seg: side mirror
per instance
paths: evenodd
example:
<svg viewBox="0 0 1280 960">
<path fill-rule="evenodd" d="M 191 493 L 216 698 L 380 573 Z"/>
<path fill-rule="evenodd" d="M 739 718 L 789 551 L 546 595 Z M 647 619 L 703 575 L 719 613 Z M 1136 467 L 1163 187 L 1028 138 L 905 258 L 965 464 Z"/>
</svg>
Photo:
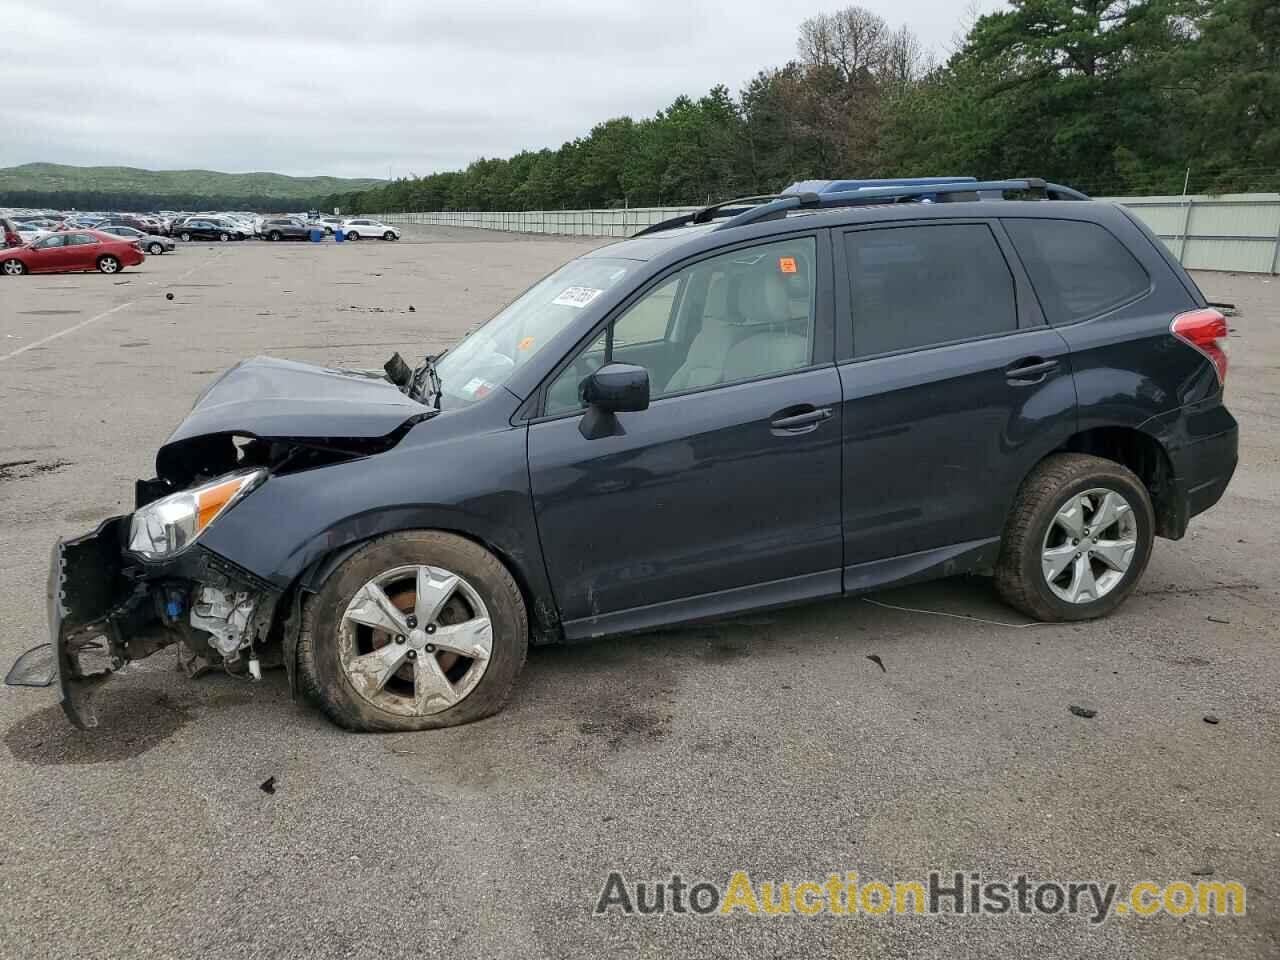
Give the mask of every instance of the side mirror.
<svg viewBox="0 0 1280 960">
<path fill-rule="evenodd" d="M 580 397 L 588 407 L 579 424 L 579 431 L 585 439 L 594 440 L 609 436 L 619 436 L 625 433 L 615 414 L 619 412 L 634 412 L 647 410 L 650 399 L 650 385 L 646 368 L 630 364 L 612 363 L 601 367 L 581 382 Z"/>
<path fill-rule="evenodd" d="M 650 400 L 650 386 L 648 372 L 644 367 L 621 363 L 610 363 L 601 367 L 581 382 L 580 397 L 586 405 L 608 413 L 644 411 L 648 408 Z"/>
</svg>

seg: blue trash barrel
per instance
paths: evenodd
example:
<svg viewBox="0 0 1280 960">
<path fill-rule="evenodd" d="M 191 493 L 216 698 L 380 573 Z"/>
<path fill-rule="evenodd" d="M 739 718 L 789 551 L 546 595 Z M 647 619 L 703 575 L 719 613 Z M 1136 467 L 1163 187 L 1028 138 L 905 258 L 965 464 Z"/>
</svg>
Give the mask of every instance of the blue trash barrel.
<svg viewBox="0 0 1280 960">
<path fill-rule="evenodd" d="M 322 229 L 314 227 L 310 229 L 309 238 L 311 242 L 321 242 L 322 238 Z"/>
<path fill-rule="evenodd" d="M 335 241 L 340 243 L 345 241 L 345 231 L 340 227 L 334 229 L 334 237 Z"/>
</svg>

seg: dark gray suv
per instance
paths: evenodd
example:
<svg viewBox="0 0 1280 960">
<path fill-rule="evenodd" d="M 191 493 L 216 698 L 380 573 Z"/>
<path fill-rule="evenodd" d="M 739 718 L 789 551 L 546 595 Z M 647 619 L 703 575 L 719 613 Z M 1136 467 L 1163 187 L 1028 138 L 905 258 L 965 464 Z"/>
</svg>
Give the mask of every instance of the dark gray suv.
<svg viewBox="0 0 1280 960">
<path fill-rule="evenodd" d="M 530 643 L 637 631 L 966 572 L 990 572 L 1009 603 L 1040 620 L 1085 620 L 1115 610 L 1143 575 L 1157 537 L 1181 539 L 1191 518 L 1219 500 L 1237 464 L 1237 424 L 1223 404 L 1226 324 L 1160 242 L 1124 209 L 1038 180 L 807 184 L 782 196 L 735 201 L 663 223 L 565 264 L 448 352 L 412 369 L 396 354 L 383 372 L 344 371 L 261 357 L 243 362 L 210 385 L 156 456 L 157 477 L 137 482 L 136 510 L 55 548 L 48 605 L 66 712 L 76 724 L 94 724 L 89 694 L 107 672 L 173 643 L 192 674 L 215 663 L 253 675 L 283 664 L 294 688 L 353 730 L 413 730 L 463 723 L 498 711 L 519 675 Z"/>
</svg>

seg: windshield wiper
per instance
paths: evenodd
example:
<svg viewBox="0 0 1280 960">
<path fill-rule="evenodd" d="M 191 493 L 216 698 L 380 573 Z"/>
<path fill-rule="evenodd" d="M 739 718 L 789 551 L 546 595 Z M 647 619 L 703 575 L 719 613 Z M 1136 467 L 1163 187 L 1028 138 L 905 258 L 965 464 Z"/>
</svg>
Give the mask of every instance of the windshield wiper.
<svg viewBox="0 0 1280 960">
<path fill-rule="evenodd" d="M 422 365 L 414 371 L 409 394 L 411 398 L 425 403 L 428 394 L 424 388 L 429 384 L 430 392 L 433 396 L 433 405 L 436 410 L 441 410 L 442 384 L 435 364 L 444 354 L 442 353 L 434 356 L 429 355 L 425 357 Z"/>
</svg>

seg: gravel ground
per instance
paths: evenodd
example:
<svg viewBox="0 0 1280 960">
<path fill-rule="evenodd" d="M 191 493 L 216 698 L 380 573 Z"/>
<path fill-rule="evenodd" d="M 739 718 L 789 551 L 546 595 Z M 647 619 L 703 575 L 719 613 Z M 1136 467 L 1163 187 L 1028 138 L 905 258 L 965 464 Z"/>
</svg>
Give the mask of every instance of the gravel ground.
<svg viewBox="0 0 1280 960">
<path fill-rule="evenodd" d="M 1179 543 L 1160 541 L 1143 585 L 1119 613 L 1101 623 L 1024 629 L 840 601 L 678 631 L 535 651 L 509 710 L 470 727 L 417 735 L 361 736 L 341 732 L 289 697 L 282 672 L 254 684 L 220 674 L 186 682 L 167 650 L 136 666 L 100 697 L 103 727 L 86 735 L 64 723 L 51 690 L 0 688 L 0 954 L 9 957 L 343 956 L 570 957 L 632 956 L 1273 957 L 1280 955 L 1280 711 L 1277 707 L 1277 398 L 1280 394 L 1280 279 L 1203 274 L 1207 295 L 1239 305 L 1228 400 L 1242 427 L 1242 463 L 1226 498 Z M 116 278 L 93 275 L 0 279 L 0 654 L 3 665 L 44 637 L 44 587 L 50 543 L 128 509 L 133 478 L 150 475 L 153 452 L 214 373 L 255 352 L 338 365 L 377 366 L 396 348 L 411 357 L 454 340 L 538 277 L 596 242 L 417 227 L 401 244 L 190 244 Z M 724 880 L 739 867 L 758 879 L 807 879 L 855 869 L 864 881 L 923 878 L 930 870 L 979 872 L 986 878 L 1181 880 L 1197 869 L 1249 885 L 1248 917 L 1212 919 L 933 918 L 592 917 L 606 876 Z M 982 580 L 966 578 L 878 594 L 882 603 L 1021 624 Z M 1069 713 L 1072 703 L 1098 710 L 1091 720 Z"/>
</svg>

